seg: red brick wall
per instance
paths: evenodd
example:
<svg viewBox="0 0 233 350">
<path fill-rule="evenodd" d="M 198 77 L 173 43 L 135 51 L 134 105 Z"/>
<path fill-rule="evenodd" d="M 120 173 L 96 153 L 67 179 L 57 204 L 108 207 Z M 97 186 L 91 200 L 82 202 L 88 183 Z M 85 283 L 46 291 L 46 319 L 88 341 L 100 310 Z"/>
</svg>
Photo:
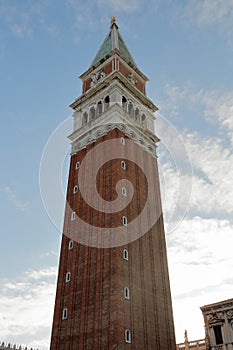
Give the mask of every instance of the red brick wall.
<svg viewBox="0 0 233 350">
<path fill-rule="evenodd" d="M 127 78 L 128 76 L 131 72 L 123 63 L 119 62 L 119 71 Z M 140 80 L 136 79 L 137 81 L 135 86 L 143 93 L 145 94 L 145 83 L 141 82 Z"/>
<path fill-rule="evenodd" d="M 159 350 L 175 350 L 175 344 L 166 252 L 166 248 L 162 216 L 160 216 L 155 225 L 143 236 L 139 239 L 122 247 L 108 248 L 92 248 L 75 242 L 73 250 L 68 250 L 69 235 L 72 229 L 72 223 L 70 219 L 70 211 L 67 210 L 65 215 L 64 230 L 62 241 L 54 318 L 51 345 L 51 350 L 94 350 L 116 349 Z M 138 216 L 147 199 L 147 181 L 142 171 L 132 162 L 127 161 L 127 167 L 125 171 L 121 169 L 119 160 L 111 161 L 102 168 L 97 178 L 97 189 L 104 199 L 111 200 L 115 198 L 115 184 L 122 177 L 130 179 L 134 187 L 135 191 L 132 201 L 123 211 L 113 214 L 102 214 L 91 208 L 84 202 L 79 193 L 73 195 L 73 188 L 77 181 L 77 171 L 75 165 L 77 161 L 82 161 L 88 151 L 98 143 L 108 139 L 124 136 L 118 129 L 114 129 L 96 142 L 71 157 L 70 169 L 67 193 L 67 200 L 74 210 L 86 221 L 100 227 L 104 224 L 108 227 L 120 226 L 122 215 L 127 215 L 129 221 Z M 156 158 L 151 158 L 150 170 L 153 174 L 153 188 L 148 189 L 157 197 L 157 211 L 161 210 L 159 182 Z M 124 335 L 125 328 L 129 328 L 132 333 L 132 343 L 126 345 Z M 62 321 L 62 311 L 65 306 L 69 309 L 68 319 Z M 130 300 L 124 299 L 123 292 L 124 287 L 129 287 L 130 293 Z M 125 247 L 129 252 L 129 260 L 125 261 L 122 256 L 122 252 Z M 65 283 L 65 276 L 67 271 L 71 271 L 71 279 L 70 283 Z M 149 221 L 154 219 L 148 216 Z"/>
<path fill-rule="evenodd" d="M 119 60 L 119 70 L 127 79 L 128 75 L 132 72 L 127 68 L 127 66 L 122 63 Z M 82 92 L 84 93 L 90 89 L 92 79 L 90 77 L 83 81 L 83 87 Z M 110 74 L 113 70 L 112 67 L 114 60 L 114 59 L 108 63 L 103 69 L 106 75 Z M 142 80 L 137 80 L 136 85 L 135 85 L 141 92 L 145 94 L 145 82 L 140 81 Z"/>
<path fill-rule="evenodd" d="M 90 77 L 88 79 L 83 82 L 83 87 L 82 92 L 84 93 L 88 90 L 90 89 L 91 81 L 92 81 Z M 103 70 L 106 75 L 110 74 L 112 71 L 112 61 L 111 61 L 106 65 L 104 66 Z"/>
</svg>

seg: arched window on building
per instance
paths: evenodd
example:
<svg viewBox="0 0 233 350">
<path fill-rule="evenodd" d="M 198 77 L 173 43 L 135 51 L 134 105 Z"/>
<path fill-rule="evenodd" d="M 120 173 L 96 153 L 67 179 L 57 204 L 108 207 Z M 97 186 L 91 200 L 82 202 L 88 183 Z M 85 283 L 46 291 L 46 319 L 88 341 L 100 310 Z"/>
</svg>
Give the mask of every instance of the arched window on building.
<svg viewBox="0 0 233 350">
<path fill-rule="evenodd" d="M 66 283 L 70 282 L 71 278 L 71 274 L 72 273 L 68 272 L 67 271 L 65 281 Z"/>
<path fill-rule="evenodd" d="M 129 300 L 130 298 L 129 293 L 129 289 L 130 288 L 126 287 L 124 289 L 124 298 Z"/>
<path fill-rule="evenodd" d="M 129 116 L 133 116 L 134 113 L 133 106 L 132 102 L 129 102 L 128 107 L 128 113 L 131 115 Z"/>
<path fill-rule="evenodd" d="M 129 250 L 125 249 L 123 251 L 123 259 L 127 261 L 128 261 L 129 257 L 128 251 Z"/>
<path fill-rule="evenodd" d="M 127 343 L 131 343 L 131 331 L 128 329 L 126 329 L 125 332 L 125 342 Z"/>
<path fill-rule="evenodd" d="M 124 145 L 125 145 L 125 141 L 124 137 L 121 137 L 120 141 L 121 139 L 121 144 Z"/>
<path fill-rule="evenodd" d="M 76 194 L 78 191 L 78 186 L 76 184 L 73 189 L 73 194 Z"/>
<path fill-rule="evenodd" d="M 124 216 L 122 218 L 122 224 L 125 226 L 127 226 L 128 222 L 127 218 L 128 217 Z"/>
<path fill-rule="evenodd" d="M 122 187 L 122 195 L 126 197 L 127 197 L 127 192 L 126 187 Z"/>
<path fill-rule="evenodd" d="M 95 108 L 92 106 L 90 109 L 90 121 L 92 121 L 95 117 L 96 115 Z"/>
<path fill-rule="evenodd" d="M 70 240 L 68 244 L 68 248 L 69 250 L 73 249 L 73 240 Z"/>
<path fill-rule="evenodd" d="M 127 108 L 127 101 L 125 97 L 126 96 L 122 96 L 122 107 L 126 112 Z"/>
<path fill-rule="evenodd" d="M 105 105 L 105 110 L 107 110 L 110 106 L 110 100 L 109 96 L 106 96 L 104 101 Z"/>
<path fill-rule="evenodd" d="M 137 107 L 135 110 L 135 120 L 139 122 L 140 122 L 139 110 Z"/>
<path fill-rule="evenodd" d="M 146 117 L 144 113 L 143 113 L 141 117 L 141 122 L 143 126 L 146 126 Z"/>
<path fill-rule="evenodd" d="M 68 309 L 66 308 L 64 308 L 62 314 L 62 318 L 63 320 L 68 318 Z"/>
<path fill-rule="evenodd" d="M 100 100 L 97 104 L 97 117 L 101 115 L 103 111 L 103 106 L 101 101 Z"/>
<path fill-rule="evenodd" d="M 125 161 L 121 161 L 121 168 L 124 170 L 126 170 L 126 165 Z"/>
<path fill-rule="evenodd" d="M 82 121 L 82 125 L 85 126 L 88 124 L 88 114 L 86 111 L 83 115 Z"/>
<path fill-rule="evenodd" d="M 215 341 L 216 345 L 220 345 L 223 344 L 223 340 L 222 333 L 221 325 L 215 325 L 217 326 L 213 326 L 214 333 L 215 337 Z"/>
</svg>

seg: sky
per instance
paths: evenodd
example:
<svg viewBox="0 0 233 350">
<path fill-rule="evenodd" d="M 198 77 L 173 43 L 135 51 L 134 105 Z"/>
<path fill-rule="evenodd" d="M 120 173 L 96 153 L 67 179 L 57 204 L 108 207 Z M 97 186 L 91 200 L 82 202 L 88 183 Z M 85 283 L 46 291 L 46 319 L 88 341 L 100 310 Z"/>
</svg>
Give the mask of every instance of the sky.
<svg viewBox="0 0 233 350">
<path fill-rule="evenodd" d="M 203 318 L 199 307 L 233 297 L 233 256 L 232 252 L 233 240 L 233 153 L 233 0 L 127 0 L 92 1 L 68 0 L 0 0 L 0 82 L 1 148 L 0 197 L 1 218 L 0 291 L 0 341 L 22 344 L 46 350 L 49 345 L 55 295 L 61 233 L 64 199 L 54 191 L 54 206 L 58 207 L 59 218 L 54 219 L 49 212 L 45 201 L 46 184 L 42 187 L 40 180 L 43 158 L 54 139 L 54 158 L 61 158 L 61 169 L 47 168 L 49 178 L 60 184 L 64 198 L 66 185 L 69 157 L 69 143 L 66 137 L 72 129 L 70 104 L 81 94 L 81 82 L 78 78 L 89 66 L 109 29 L 111 15 L 116 17 L 120 32 L 140 70 L 150 78 L 146 93 L 160 109 L 156 114 L 155 129 L 161 141 L 158 147 L 159 165 L 168 254 L 169 269 L 176 336 L 177 343 L 183 342 L 185 328 L 191 341 L 204 338 Z"/>
</svg>

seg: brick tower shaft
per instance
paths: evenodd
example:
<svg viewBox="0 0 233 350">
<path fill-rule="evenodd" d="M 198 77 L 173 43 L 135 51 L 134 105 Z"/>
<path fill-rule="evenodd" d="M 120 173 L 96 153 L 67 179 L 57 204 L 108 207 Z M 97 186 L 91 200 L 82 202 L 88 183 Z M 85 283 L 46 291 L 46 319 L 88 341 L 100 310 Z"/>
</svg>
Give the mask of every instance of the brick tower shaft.
<svg viewBox="0 0 233 350">
<path fill-rule="evenodd" d="M 72 145 L 63 234 L 50 350 L 103 350 L 107 349 L 168 350 L 175 350 L 175 340 L 167 260 L 156 151 L 156 145 L 159 140 L 154 133 L 154 113 L 158 108 L 146 97 L 145 86 L 148 79 L 137 67 L 119 32 L 113 17 L 110 30 L 88 70 L 81 77 L 83 84 L 82 95 L 70 105 L 74 110 L 74 130 L 69 137 Z"/>
</svg>

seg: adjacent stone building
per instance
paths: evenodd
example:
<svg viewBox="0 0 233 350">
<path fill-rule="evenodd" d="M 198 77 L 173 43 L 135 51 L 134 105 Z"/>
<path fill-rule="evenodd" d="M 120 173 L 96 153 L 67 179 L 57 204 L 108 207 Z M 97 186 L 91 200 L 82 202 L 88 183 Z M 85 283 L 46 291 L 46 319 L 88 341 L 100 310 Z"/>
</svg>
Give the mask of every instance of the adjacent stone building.
<svg viewBox="0 0 233 350">
<path fill-rule="evenodd" d="M 229 300 L 222 301 L 215 303 L 206 305 L 201 307 L 202 315 L 203 313 L 205 327 L 206 337 L 206 350 L 233 350 L 233 299 L 227 299 Z"/>
<path fill-rule="evenodd" d="M 184 343 L 177 344 L 176 347 L 177 350 L 186 350 L 190 349 L 195 350 L 233 350 L 233 299 L 226 300 L 206 305 L 200 308 L 202 312 L 204 320 L 205 334 L 205 338 L 200 340 L 190 341 L 188 339 L 187 331 L 185 331 Z"/>
<path fill-rule="evenodd" d="M 187 330 L 185 330 L 184 337 L 184 342 L 176 345 L 176 350 L 190 350 L 188 349 L 195 350 L 206 350 L 206 340 L 204 339 L 202 339 L 190 341 L 189 342 Z"/>
</svg>

